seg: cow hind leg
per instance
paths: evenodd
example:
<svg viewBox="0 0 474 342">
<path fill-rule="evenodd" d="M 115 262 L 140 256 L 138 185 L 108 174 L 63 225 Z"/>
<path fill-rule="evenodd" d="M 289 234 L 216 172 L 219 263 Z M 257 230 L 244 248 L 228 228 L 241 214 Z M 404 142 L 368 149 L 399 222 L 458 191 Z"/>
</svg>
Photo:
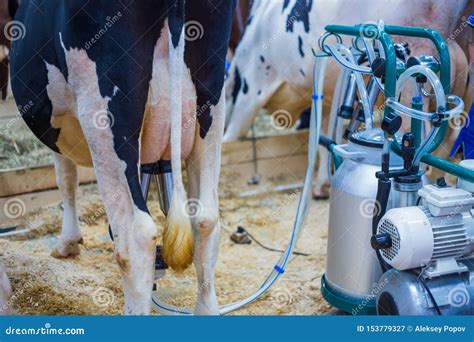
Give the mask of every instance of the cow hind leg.
<svg viewBox="0 0 474 342">
<path fill-rule="evenodd" d="M 241 89 L 237 91 L 234 89 L 236 81 L 231 78 L 235 76 L 238 68 L 234 65 L 226 85 L 227 95 L 227 99 L 226 117 L 227 123 L 226 130 L 223 141 L 234 141 L 246 137 L 258 113 L 272 97 L 281 85 L 274 77 L 263 78 L 263 76 L 259 78 L 259 71 L 253 66 L 245 68 L 246 73 L 242 76 L 241 80 L 245 80 L 249 85 L 249 89 L 247 93 Z"/>
<path fill-rule="evenodd" d="M 203 140 L 200 136 L 196 137 L 194 148 L 188 162 L 188 170 L 190 190 L 190 197 L 198 196 L 197 203 L 189 202 L 196 209 L 188 212 L 196 214 L 193 218 L 194 242 L 194 253 L 193 260 L 197 273 L 198 280 L 197 299 L 195 314 L 200 315 L 219 315 L 218 304 L 214 284 L 214 272 L 218 254 L 220 233 L 219 220 L 218 186 L 220 170 L 220 157 L 222 137 L 224 122 L 224 99 L 221 95 L 219 103 L 211 109 L 211 114 L 213 121 L 210 131 Z"/>
<path fill-rule="evenodd" d="M 78 185 L 77 169 L 73 162 L 60 154 L 54 153 L 54 161 L 57 183 L 60 190 L 63 202 L 63 221 L 60 239 L 58 243 L 51 253 L 52 256 L 58 258 L 63 258 L 78 255 L 80 252 L 79 244 L 82 243 L 82 239 L 76 208 L 76 192 Z"/>
</svg>

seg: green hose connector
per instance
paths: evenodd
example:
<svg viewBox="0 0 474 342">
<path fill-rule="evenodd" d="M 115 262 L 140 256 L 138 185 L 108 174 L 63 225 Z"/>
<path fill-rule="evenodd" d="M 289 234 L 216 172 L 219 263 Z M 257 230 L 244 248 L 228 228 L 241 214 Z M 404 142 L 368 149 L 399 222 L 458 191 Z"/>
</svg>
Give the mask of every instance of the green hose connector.
<svg viewBox="0 0 474 342">
<path fill-rule="evenodd" d="M 421 120 L 413 118 L 411 118 L 411 132 L 416 140 L 414 142 L 417 149 L 420 146 L 423 126 Z M 412 108 L 418 110 L 422 110 L 423 108 L 423 103 L 421 98 L 415 97 L 412 100 Z"/>
<path fill-rule="evenodd" d="M 333 143 L 335 144 L 331 144 L 328 149 L 331 154 L 332 157 L 334 162 L 334 167 L 336 171 L 341 165 L 343 161 L 342 157 L 337 154 L 334 150 L 334 148 L 337 144 Z"/>
</svg>

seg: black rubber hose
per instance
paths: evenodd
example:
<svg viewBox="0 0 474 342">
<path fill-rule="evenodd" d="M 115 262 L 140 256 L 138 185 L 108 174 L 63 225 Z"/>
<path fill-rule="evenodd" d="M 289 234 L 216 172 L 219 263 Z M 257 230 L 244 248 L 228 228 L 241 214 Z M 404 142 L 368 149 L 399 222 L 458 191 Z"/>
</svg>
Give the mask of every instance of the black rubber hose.
<svg viewBox="0 0 474 342">
<path fill-rule="evenodd" d="M 378 186 L 375 205 L 374 206 L 374 211 L 372 223 L 372 234 L 374 237 L 377 233 L 377 228 L 380 221 L 385 214 L 387 209 L 389 197 L 391 189 L 391 183 L 390 179 L 378 178 Z M 383 259 L 381 255 L 379 250 L 376 249 L 376 254 L 382 269 L 384 273 L 391 268 Z"/>
</svg>

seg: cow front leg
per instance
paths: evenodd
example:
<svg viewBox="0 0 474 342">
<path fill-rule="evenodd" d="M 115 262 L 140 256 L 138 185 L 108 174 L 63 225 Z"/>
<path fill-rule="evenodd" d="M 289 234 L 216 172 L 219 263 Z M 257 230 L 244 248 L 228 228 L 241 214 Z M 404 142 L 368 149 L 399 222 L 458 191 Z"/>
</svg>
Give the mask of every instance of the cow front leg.
<svg viewBox="0 0 474 342">
<path fill-rule="evenodd" d="M 78 255 L 80 252 L 79 244 L 82 243 L 82 239 L 76 208 L 76 193 L 78 185 L 77 169 L 71 160 L 60 154 L 54 153 L 54 161 L 57 184 L 61 193 L 63 208 L 63 220 L 61 233 L 59 241 L 50 254 L 56 258 L 66 258 L 66 257 Z"/>
<path fill-rule="evenodd" d="M 198 280 L 197 299 L 195 314 L 200 315 L 218 315 L 219 311 L 214 282 L 214 273 L 218 255 L 220 234 L 219 221 L 218 185 L 220 172 L 221 148 L 224 120 L 224 96 L 222 95 L 217 105 L 211 108 L 211 115 L 213 119 L 212 126 L 203 140 L 200 135 L 196 137 L 193 151 L 188 162 L 188 171 L 190 187 L 190 197 L 197 196 L 197 204 L 190 202 L 198 209 L 189 211 L 196 214 L 193 218 L 194 242 L 194 253 L 193 260 L 197 273 Z"/>
</svg>

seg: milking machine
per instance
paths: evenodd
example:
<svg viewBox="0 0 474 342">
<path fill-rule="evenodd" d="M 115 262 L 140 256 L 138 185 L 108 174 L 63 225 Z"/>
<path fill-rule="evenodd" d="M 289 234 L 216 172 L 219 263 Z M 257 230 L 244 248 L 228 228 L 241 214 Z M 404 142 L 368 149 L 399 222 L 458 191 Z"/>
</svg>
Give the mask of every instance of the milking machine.
<svg viewBox="0 0 474 342">
<path fill-rule="evenodd" d="M 142 193 L 146 201 L 148 200 L 150 186 L 152 179 L 155 181 L 158 197 L 158 202 L 164 215 L 168 214 L 171 198 L 173 186 L 171 163 L 170 161 L 161 160 L 155 163 L 142 165 L 141 168 L 141 187 Z M 164 276 L 168 267 L 161 254 L 161 246 L 157 246 L 155 262 L 155 279 L 158 279 Z"/>
<path fill-rule="evenodd" d="M 141 176 L 140 178 L 141 190 L 145 200 L 148 201 L 151 182 L 154 179 L 158 197 L 158 202 L 164 215 L 168 214 L 171 198 L 173 186 L 171 163 L 170 161 L 161 160 L 155 163 L 141 165 L 140 172 Z M 168 267 L 161 254 L 161 246 L 157 246 L 155 262 L 155 279 L 158 279 L 164 276 Z M 109 224 L 109 235 L 112 241 L 114 240 L 111 227 Z"/>
<path fill-rule="evenodd" d="M 246 298 L 220 307 L 220 314 L 232 312 L 252 302 L 267 292 L 285 271 L 303 227 L 311 197 L 318 143 L 331 151 L 335 172 L 331 179 L 331 197 L 326 272 L 321 279 L 322 296 L 335 307 L 353 314 L 473 314 L 474 282 L 474 160 L 466 160 L 457 165 L 432 155 L 443 139 L 447 129 L 447 121 L 461 112 L 464 104 L 458 97 L 450 95 L 450 66 L 447 45 L 437 32 L 427 29 L 383 25 L 384 23 L 353 26 L 329 25 L 319 42 L 320 47 L 315 60 L 307 171 L 288 245 L 259 288 Z M 320 135 L 325 75 L 328 57 L 335 59 L 343 68 L 337 82 L 331 110 L 329 137 Z M 157 179 L 161 207 L 166 211 L 171 189 L 170 169 L 158 164 L 142 168 L 142 188 L 146 199 L 151 177 Z M 432 40 L 440 56 L 411 56 L 408 43 L 395 44 L 390 35 L 417 37 Z M 441 178 L 431 185 L 424 174 L 423 163 L 458 177 L 458 187 L 450 186 Z M 192 315 L 194 309 L 174 306 L 160 300 L 159 290 L 153 293 L 152 302 L 157 310 L 165 314 Z M 382 95 L 384 100 L 381 128 L 375 128 L 376 118 L 374 107 Z M 401 94 L 409 84 L 412 92 L 411 108 L 401 102 Z M 411 118 L 411 132 L 400 133 L 401 114 Z M 433 113 L 425 109 L 423 99 L 436 100 L 436 109 Z M 351 48 L 343 45 L 342 35 L 354 37 Z M 329 38 L 336 38 L 335 43 L 328 43 Z M 157 278 L 163 276 L 163 271 L 158 271 Z M 347 144 L 339 144 L 345 136 Z M 157 269 L 164 269 L 167 265 L 158 265 Z M 424 134 L 429 124 L 432 130 Z"/>
<path fill-rule="evenodd" d="M 381 23 L 352 26 L 329 25 L 320 40 L 321 58 L 332 57 L 344 68 L 340 75 L 343 85 L 336 85 L 336 90 L 343 94 L 334 97 L 330 123 L 336 131 L 339 119 L 350 119 L 345 135 L 349 143 L 331 147 L 344 161 L 331 178 L 331 197 L 326 271 L 322 279 L 322 292 L 325 299 L 335 307 L 352 314 L 474 314 L 474 179 L 474 160 L 465 160 L 458 165 L 441 159 L 432 154 L 443 140 L 450 119 L 460 114 L 465 106 L 459 97 L 450 95 L 450 62 L 448 48 L 444 40 L 435 30 L 410 27 L 388 26 Z M 410 56 L 408 43 L 394 44 L 391 35 L 413 37 L 432 40 L 440 56 Z M 458 177 L 457 187 L 447 185 L 443 177 L 434 184 L 429 184 L 424 174 L 423 163 Z M 379 95 L 385 96 L 381 129 L 373 128 L 374 106 Z M 400 133 L 401 115 L 411 118 L 411 132 Z M 411 91 L 411 107 L 401 103 L 402 93 L 406 94 L 408 87 Z M 352 49 L 342 45 L 342 35 L 354 37 Z M 436 101 L 435 111 L 429 111 L 423 99 Z M 332 44 L 327 43 L 328 38 L 335 38 L 336 42 Z M 425 129 L 430 126 L 430 131 L 425 135 Z"/>
</svg>

